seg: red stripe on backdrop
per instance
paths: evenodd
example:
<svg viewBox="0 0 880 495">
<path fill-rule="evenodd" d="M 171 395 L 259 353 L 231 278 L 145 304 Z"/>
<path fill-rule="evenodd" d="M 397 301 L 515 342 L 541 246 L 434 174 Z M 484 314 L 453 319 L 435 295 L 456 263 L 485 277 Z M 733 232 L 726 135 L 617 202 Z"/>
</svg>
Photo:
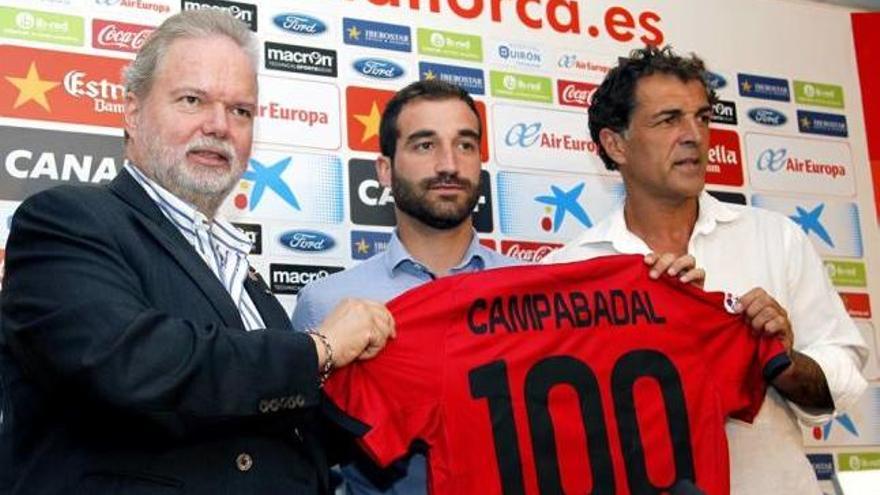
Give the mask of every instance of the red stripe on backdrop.
<svg viewBox="0 0 880 495">
<path fill-rule="evenodd" d="M 877 69 L 877 63 L 880 59 L 880 13 L 854 13 L 852 16 L 853 34 L 859 74 L 869 159 L 871 166 L 872 177 L 874 190 L 875 219 L 880 225 L 880 73 Z"/>
</svg>

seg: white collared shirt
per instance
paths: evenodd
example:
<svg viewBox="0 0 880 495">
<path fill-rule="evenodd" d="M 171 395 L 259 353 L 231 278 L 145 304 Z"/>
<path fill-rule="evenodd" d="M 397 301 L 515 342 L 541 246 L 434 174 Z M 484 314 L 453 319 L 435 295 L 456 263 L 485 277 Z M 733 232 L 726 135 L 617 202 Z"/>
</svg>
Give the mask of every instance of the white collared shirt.
<svg viewBox="0 0 880 495">
<path fill-rule="evenodd" d="M 772 494 L 821 494 L 813 470 L 803 453 L 803 439 L 798 419 L 807 425 L 821 424 L 853 405 L 865 390 L 867 383 L 859 371 L 867 358 L 867 347 L 836 293 L 814 248 L 798 226 L 778 213 L 746 206 L 723 204 L 703 191 L 699 199 L 699 214 L 688 245 L 688 253 L 695 257 L 697 266 L 706 269 L 705 290 L 722 291 L 740 295 L 755 287 L 762 287 L 788 311 L 794 333 L 794 348 L 817 362 L 824 372 L 836 408 L 833 412 L 807 411 L 785 400 L 771 386 L 760 411 L 752 425 L 730 419 L 727 424 L 731 463 L 731 493 L 741 495 Z M 645 254 L 651 251 L 645 242 L 627 229 L 622 204 L 607 217 L 591 229 L 543 259 L 542 263 L 573 261 L 613 254 Z"/>
<path fill-rule="evenodd" d="M 241 316 L 246 330 L 263 329 L 265 325 L 251 298 L 244 288 L 244 281 L 249 269 L 247 257 L 252 245 L 251 241 L 240 231 L 227 221 L 217 218 L 210 221 L 191 205 L 177 197 L 130 164 L 126 164 L 125 169 L 135 179 L 168 219 L 182 234 L 222 284 L 232 299 Z"/>
</svg>

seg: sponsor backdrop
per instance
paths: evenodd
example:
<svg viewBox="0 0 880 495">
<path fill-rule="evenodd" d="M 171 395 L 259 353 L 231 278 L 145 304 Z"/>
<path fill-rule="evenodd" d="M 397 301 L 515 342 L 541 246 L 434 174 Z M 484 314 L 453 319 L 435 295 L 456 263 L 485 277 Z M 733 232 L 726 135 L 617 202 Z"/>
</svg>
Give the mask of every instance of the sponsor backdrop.
<svg viewBox="0 0 880 495">
<path fill-rule="evenodd" d="M 714 109 L 708 176 L 709 189 L 722 200 L 769 208 L 790 217 L 810 238 L 873 351 L 878 343 L 872 305 L 880 296 L 880 254 L 867 136 L 874 135 L 872 156 L 877 164 L 877 96 L 880 84 L 872 65 L 880 23 L 877 15 L 857 15 L 838 7 L 765 0 L 678 0 L 528 0 L 492 1 L 304 0 L 235 2 L 222 0 L 2 0 L 0 12 L 0 268 L 11 216 L 19 202 L 32 193 L 63 183 L 104 184 L 122 166 L 121 118 L 125 94 L 119 73 L 158 23 L 179 9 L 223 9 L 248 23 L 261 39 L 260 92 L 255 149 L 247 171 L 222 210 L 255 241 L 251 260 L 289 310 L 302 286 L 385 250 L 394 223 L 392 194 L 378 185 L 374 169 L 380 113 L 393 92 L 414 79 L 439 79 L 460 84 L 476 97 L 486 131 L 481 150 L 484 165 L 482 197 L 473 215 L 484 244 L 527 261 L 535 261 L 601 219 L 624 194 L 619 175 L 605 170 L 588 135 L 586 112 L 592 92 L 619 55 L 644 43 L 671 44 L 679 51 L 698 51 L 711 66 L 711 83 L 722 98 Z M 817 473 L 826 481 L 834 471 L 880 466 L 880 383 L 876 380 L 858 408 L 826 425 L 803 430 Z M 866 370 L 873 380 L 880 379 L 876 352 Z"/>
</svg>

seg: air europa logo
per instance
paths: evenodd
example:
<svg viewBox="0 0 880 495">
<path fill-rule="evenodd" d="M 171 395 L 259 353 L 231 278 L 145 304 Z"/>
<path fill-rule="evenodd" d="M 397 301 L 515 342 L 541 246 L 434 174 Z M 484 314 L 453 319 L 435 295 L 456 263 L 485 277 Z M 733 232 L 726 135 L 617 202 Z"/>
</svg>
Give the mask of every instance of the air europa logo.
<svg viewBox="0 0 880 495">
<path fill-rule="evenodd" d="M 527 123 L 519 122 L 510 127 L 505 136 L 505 142 L 506 146 L 528 148 L 537 144 L 539 148 L 573 151 L 585 151 L 597 154 L 597 146 L 591 139 L 565 134 L 560 134 L 552 132 L 544 132 L 542 122 Z"/>
<path fill-rule="evenodd" d="M 0 50 L 0 116 L 116 127 L 121 127 L 125 93 L 121 80 L 121 69 L 128 64 L 127 60 L 13 46 L 1 45 Z"/>
<path fill-rule="evenodd" d="M 95 4 L 106 7 L 116 7 L 140 10 L 163 14 L 170 12 L 171 8 L 169 3 L 164 1 L 140 0 L 95 0 Z"/>
<path fill-rule="evenodd" d="M 815 174 L 828 176 L 835 179 L 846 176 L 846 166 L 840 163 L 824 163 L 815 161 L 809 158 L 803 159 L 788 156 L 788 150 L 785 148 L 774 149 L 768 148 L 758 155 L 758 160 L 756 166 L 757 170 L 765 170 L 773 172 L 777 172 L 782 170 L 807 174 Z"/>
<path fill-rule="evenodd" d="M 327 29 L 327 25 L 321 20 L 315 17 L 299 13 L 284 13 L 275 16 L 273 19 L 275 26 L 290 33 L 309 36 L 323 34 Z"/>
</svg>

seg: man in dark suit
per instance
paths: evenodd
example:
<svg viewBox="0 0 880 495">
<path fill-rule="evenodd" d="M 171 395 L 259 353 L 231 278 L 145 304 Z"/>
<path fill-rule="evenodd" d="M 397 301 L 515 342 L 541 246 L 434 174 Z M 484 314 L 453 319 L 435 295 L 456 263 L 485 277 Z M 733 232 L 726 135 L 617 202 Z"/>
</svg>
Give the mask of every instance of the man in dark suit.
<svg viewBox="0 0 880 495">
<path fill-rule="evenodd" d="M 7 245 L 6 275 L 0 308 L 0 493 L 318 493 L 326 491 L 326 463 L 318 413 L 321 383 L 333 368 L 375 355 L 393 333 L 393 320 L 382 305 L 358 300 L 346 300 L 312 333 L 292 331 L 286 313 L 247 264 L 248 239 L 215 212 L 243 173 L 251 150 L 253 121 L 257 106 L 258 46 L 245 25 L 218 11 L 191 11 L 170 17 L 150 38 L 126 72 L 126 155 L 130 162 L 107 187 L 61 187 L 31 196 L 17 211 Z"/>
</svg>

